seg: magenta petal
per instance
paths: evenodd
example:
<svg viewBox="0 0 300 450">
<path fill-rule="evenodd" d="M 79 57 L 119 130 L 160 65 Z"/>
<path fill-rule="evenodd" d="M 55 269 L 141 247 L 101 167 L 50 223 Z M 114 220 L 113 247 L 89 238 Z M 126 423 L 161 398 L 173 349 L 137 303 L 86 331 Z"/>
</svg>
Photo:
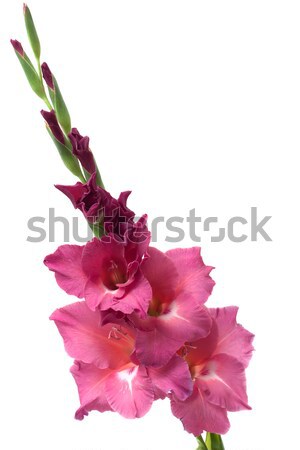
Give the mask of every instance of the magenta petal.
<svg viewBox="0 0 300 450">
<path fill-rule="evenodd" d="M 107 401 L 104 391 L 103 384 L 105 380 L 111 373 L 111 369 L 100 369 L 91 364 L 86 364 L 82 362 L 76 361 L 70 370 L 76 382 L 78 389 L 80 399 L 81 407 L 76 411 L 75 418 L 81 420 L 92 410 L 97 410 L 101 412 L 111 411 L 111 407 Z"/>
<path fill-rule="evenodd" d="M 47 256 L 44 261 L 45 265 L 52 271 L 55 272 L 56 281 L 61 288 L 68 294 L 76 296 L 81 299 L 84 295 L 84 289 L 88 278 L 82 268 L 81 260 L 84 247 L 75 245 L 62 245 L 52 254 Z"/>
<path fill-rule="evenodd" d="M 157 249 L 150 246 L 147 252 L 149 256 L 142 264 L 142 271 L 149 282 L 152 288 L 154 298 L 159 299 L 160 303 L 168 302 L 174 298 L 178 282 L 178 274 L 174 264 L 169 257 Z"/>
<path fill-rule="evenodd" d="M 153 384 L 154 388 L 159 391 L 163 392 L 163 395 L 156 395 L 160 398 L 164 398 L 168 394 L 172 393 L 180 400 L 184 400 L 190 396 L 193 390 L 193 384 L 188 366 L 186 362 L 180 357 L 176 355 L 174 355 L 167 365 L 160 368 L 148 368 L 148 372 Z"/>
<path fill-rule="evenodd" d="M 178 351 L 182 344 L 182 342 L 174 340 L 166 336 L 161 333 L 156 329 L 150 331 L 137 331 L 136 346 L 136 354 L 139 360 L 142 364 L 146 366 L 161 367 L 169 362 L 173 355 Z"/>
<path fill-rule="evenodd" d="M 186 431 L 192 433 L 196 436 L 202 434 L 204 430 L 212 433 L 223 434 L 227 432 L 230 426 L 225 409 L 207 402 L 205 398 L 195 383 L 193 394 L 188 399 L 183 402 L 176 399 L 172 395 L 171 402 L 171 408 L 174 416 L 181 420 Z"/>
<path fill-rule="evenodd" d="M 187 293 L 197 299 L 200 304 L 205 303 L 211 293 L 215 283 L 209 275 L 213 268 L 204 264 L 200 254 L 200 247 L 192 247 L 194 248 L 180 249 L 175 249 L 167 251 L 166 254 L 173 262 L 178 272 L 180 281 L 179 286 Z"/>
<path fill-rule="evenodd" d="M 211 329 L 212 321 L 207 309 L 202 307 L 199 303 L 188 294 L 184 292 L 177 297 L 169 306 L 169 311 L 161 316 L 157 317 L 157 329 L 163 334 L 168 337 L 179 341 L 183 344 L 187 341 L 193 341 L 207 336 Z"/>
<path fill-rule="evenodd" d="M 80 201 L 85 192 L 86 188 L 82 183 L 78 182 L 74 185 L 55 185 L 55 187 L 67 196 L 71 201 L 75 209 L 76 208 L 77 208 Z"/>
<path fill-rule="evenodd" d="M 201 385 L 201 389 L 205 394 L 208 401 L 229 411 L 237 411 L 245 409 L 251 409 L 248 405 L 247 401 L 246 386 L 246 382 L 244 368 L 242 364 L 234 358 L 225 354 L 218 354 L 209 360 L 205 365 L 203 369 L 204 374 L 199 376 L 198 381 Z"/>
<path fill-rule="evenodd" d="M 242 327 L 241 325 L 237 324 L 236 319 L 238 308 L 234 306 L 212 309 L 211 307 L 209 311 L 212 317 L 216 322 L 218 329 L 218 344 L 215 353 L 225 353 L 234 357 L 239 361 L 243 363 L 244 367 L 247 367 L 252 355 L 253 349 L 252 340 L 253 342 L 254 335 Z"/>
<path fill-rule="evenodd" d="M 108 367 L 113 368 L 119 367 L 120 365 L 128 363 L 133 349 L 133 339 L 125 339 L 122 334 L 118 334 L 118 339 L 111 338 L 111 331 L 114 327 L 110 324 L 100 326 L 101 319 L 101 315 L 99 311 L 94 312 L 89 309 L 85 302 L 77 302 L 57 310 L 52 314 L 50 318 L 55 321 L 57 327 L 64 341 L 66 351 L 72 357 L 87 363 L 92 363 L 96 366 L 103 369 Z"/>
<path fill-rule="evenodd" d="M 126 418 L 135 418 L 144 416 L 150 409 L 154 399 L 154 390 L 150 379 L 145 368 L 143 367 L 133 366 L 111 374 L 107 379 L 105 383 L 105 391 L 106 397 L 112 409 Z"/>
<path fill-rule="evenodd" d="M 84 271 L 88 274 L 91 279 L 100 279 L 105 283 L 108 273 L 114 271 L 114 267 L 117 263 L 118 270 L 122 275 L 127 273 L 127 264 L 124 257 L 124 244 L 115 240 L 113 236 L 106 236 L 106 239 L 101 239 L 95 238 L 91 241 L 87 243 L 84 249 L 82 257 L 82 263 Z"/>
<path fill-rule="evenodd" d="M 107 295 L 104 297 L 100 307 L 104 311 L 110 309 L 121 312 L 125 314 L 131 314 L 135 312 L 142 318 L 146 317 L 149 305 L 152 295 L 152 290 L 148 282 L 144 276 L 140 272 L 140 274 L 136 276 L 133 282 L 128 286 L 124 288 L 123 295 L 119 297 L 119 291 L 115 296 L 111 295 Z"/>
</svg>

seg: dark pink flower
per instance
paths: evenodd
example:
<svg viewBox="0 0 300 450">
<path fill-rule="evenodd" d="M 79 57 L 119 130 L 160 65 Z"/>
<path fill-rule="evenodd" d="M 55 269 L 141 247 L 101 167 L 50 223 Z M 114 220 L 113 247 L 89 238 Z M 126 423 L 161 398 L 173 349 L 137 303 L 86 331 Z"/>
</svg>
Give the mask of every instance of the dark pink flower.
<svg viewBox="0 0 300 450">
<path fill-rule="evenodd" d="M 189 366 L 194 383 L 193 394 L 183 402 L 174 395 L 171 396 L 171 405 L 173 414 L 181 420 L 186 430 L 196 436 L 200 435 L 204 430 L 212 433 L 223 434 L 227 432 L 230 426 L 227 416 L 227 411 L 237 411 L 245 409 L 249 409 L 246 388 L 245 370 L 250 360 L 253 349 L 252 342 L 254 336 L 236 322 L 238 307 L 228 307 L 224 308 L 209 309 L 213 322 L 210 334 L 205 338 L 189 343 L 182 349 L 183 355 Z"/>
<path fill-rule="evenodd" d="M 214 282 L 209 275 L 213 267 L 205 266 L 200 255 L 200 249 L 195 247 L 190 249 L 178 249 L 169 251 L 165 254 L 154 248 L 148 248 L 148 258 L 143 261 L 141 268 L 143 275 L 151 286 L 152 294 L 146 317 L 141 317 L 134 313 L 126 319 L 137 328 L 136 353 L 138 358 L 144 365 L 158 367 L 167 363 L 181 346 L 187 341 L 192 341 L 208 335 L 211 327 L 211 317 L 203 305 L 209 296 L 214 286 Z M 113 315 L 108 314 L 104 320 L 113 321 Z"/>
<path fill-rule="evenodd" d="M 96 166 L 93 155 L 89 147 L 89 137 L 85 136 L 82 136 L 76 128 L 72 128 L 71 132 L 68 136 L 71 142 L 74 156 L 76 156 L 86 171 L 92 174 L 96 171 Z"/>
<path fill-rule="evenodd" d="M 135 252 L 131 251 L 127 253 L 125 243 L 118 240 L 111 234 L 100 239 L 95 238 L 84 246 L 72 245 L 64 245 L 58 248 L 55 253 L 46 257 L 44 262 L 49 269 L 55 272 L 58 285 L 69 294 L 85 299 L 89 307 L 94 310 L 98 307 L 102 310 L 110 309 L 127 314 L 135 312 L 142 317 L 146 316 L 151 298 L 151 286 L 140 269 L 143 255 L 138 244 Z"/>
<path fill-rule="evenodd" d="M 135 343 L 135 330 L 124 325 L 107 324 L 101 327 L 101 314 L 99 310 L 93 312 L 87 307 L 85 302 L 78 302 L 55 311 L 50 318 L 55 322 L 60 333 L 63 338 L 66 350 L 70 356 L 76 359 L 75 363 L 71 370 L 78 387 L 81 407 L 77 410 L 75 417 L 80 420 L 92 410 L 105 411 L 115 411 L 127 418 L 141 417 L 147 413 L 156 398 L 165 396 L 171 392 L 183 400 L 192 393 L 192 383 L 187 364 L 179 356 L 175 355 L 167 366 L 158 369 L 148 368 L 140 364 L 134 353 Z"/>
<path fill-rule="evenodd" d="M 100 223 L 107 233 L 112 233 L 127 241 L 132 244 L 140 243 L 141 244 L 148 242 L 150 234 L 147 228 L 146 221 L 147 216 L 144 215 L 139 221 L 135 222 L 135 213 L 128 208 L 127 201 L 130 191 L 122 192 L 118 199 L 113 198 L 110 193 L 96 184 L 96 173 L 93 173 L 88 182 L 84 184 L 79 182 L 72 186 L 56 185 L 56 188 L 65 194 L 71 201 L 75 208 L 81 210 L 87 220 L 91 223 Z M 133 250 L 137 249 L 133 244 Z M 131 250 L 127 248 L 128 253 Z"/>
</svg>

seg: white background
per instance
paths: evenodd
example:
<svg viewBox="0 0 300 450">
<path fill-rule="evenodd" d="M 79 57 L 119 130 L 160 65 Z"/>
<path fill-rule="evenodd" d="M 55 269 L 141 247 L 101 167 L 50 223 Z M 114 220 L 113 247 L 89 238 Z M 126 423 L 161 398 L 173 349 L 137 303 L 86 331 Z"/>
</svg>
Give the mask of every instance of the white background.
<svg viewBox="0 0 300 450">
<path fill-rule="evenodd" d="M 148 212 L 150 217 L 175 215 L 184 217 L 192 207 L 201 217 L 218 216 L 222 223 L 235 214 L 249 218 L 250 206 L 258 206 L 260 216 L 273 215 L 266 229 L 274 241 L 234 243 L 227 239 L 218 244 L 204 238 L 202 245 L 205 262 L 216 267 L 214 274 L 217 284 L 208 304 L 212 306 L 240 305 L 239 321 L 256 335 L 254 357 L 248 371 L 249 400 L 254 410 L 230 415 L 232 428 L 224 438 L 226 450 L 296 449 L 298 445 L 299 399 L 299 232 L 300 6 L 298 1 L 281 0 L 193 1 L 162 0 L 52 1 L 31 0 L 30 5 L 42 42 L 43 57 L 56 75 L 72 116 L 73 125 L 91 137 L 91 143 L 107 187 L 115 195 L 126 189 L 133 189 L 130 205 L 138 214 Z M 1 162 L 1 369 L 0 374 L 1 424 L 0 447 L 4 449 L 59 450 L 192 450 L 196 447 L 194 438 L 183 431 L 181 423 L 172 416 L 167 401 L 156 403 L 149 414 L 141 420 L 128 421 L 115 414 L 93 413 L 82 422 L 74 421 L 73 415 L 78 405 L 77 390 L 68 370 L 72 360 L 65 354 L 60 337 L 48 317 L 53 310 L 74 300 L 61 291 L 42 263 L 44 257 L 62 243 L 62 233 L 57 233 L 55 242 L 28 243 L 27 221 L 32 216 L 47 216 L 49 207 L 56 207 L 56 213 L 70 218 L 75 214 L 67 199 L 52 187 L 54 183 L 72 184 L 74 179 L 64 168 L 45 130 L 39 112 L 43 105 L 31 92 L 9 43 L 10 37 L 20 39 L 30 54 L 23 23 L 21 1 L 1 2 L 0 36 Z M 165 230 L 161 225 L 157 246 L 162 249 L 171 248 L 165 241 Z M 189 236 L 179 246 L 194 246 Z"/>
</svg>

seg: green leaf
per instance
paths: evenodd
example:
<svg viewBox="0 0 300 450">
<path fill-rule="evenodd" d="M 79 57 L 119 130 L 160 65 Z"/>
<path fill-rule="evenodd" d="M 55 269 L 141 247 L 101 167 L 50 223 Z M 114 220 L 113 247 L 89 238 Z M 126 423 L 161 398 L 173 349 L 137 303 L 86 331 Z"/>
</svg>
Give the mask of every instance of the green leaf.
<svg viewBox="0 0 300 450">
<path fill-rule="evenodd" d="M 67 136 L 71 131 L 71 121 L 69 113 L 63 98 L 57 82 L 53 74 L 54 94 L 53 98 L 54 102 L 54 106 L 57 118 L 65 133 Z"/>
<path fill-rule="evenodd" d="M 37 95 L 44 100 L 45 98 L 45 92 L 43 84 L 38 74 L 34 68 L 30 60 L 26 54 L 22 56 L 16 51 L 15 52 L 23 69 L 27 79 L 32 89 L 36 94 Z"/>
<path fill-rule="evenodd" d="M 225 450 L 222 440 L 221 436 L 217 434 L 211 433 L 207 433 L 206 438 L 206 445 L 208 450 Z"/>
<path fill-rule="evenodd" d="M 208 450 L 206 445 L 201 435 L 196 438 L 198 443 L 198 446 L 196 450 Z"/>
<path fill-rule="evenodd" d="M 77 160 L 72 154 L 67 147 L 57 140 L 54 136 L 51 131 L 47 126 L 47 130 L 57 149 L 60 155 L 62 160 L 67 168 L 85 184 L 85 180 L 82 174 L 79 164 Z"/>
<path fill-rule="evenodd" d="M 25 3 L 23 8 L 24 14 L 25 24 L 29 40 L 34 54 L 37 60 L 39 61 L 41 52 L 40 42 L 38 36 L 34 23 L 30 10 L 26 4 Z"/>
</svg>

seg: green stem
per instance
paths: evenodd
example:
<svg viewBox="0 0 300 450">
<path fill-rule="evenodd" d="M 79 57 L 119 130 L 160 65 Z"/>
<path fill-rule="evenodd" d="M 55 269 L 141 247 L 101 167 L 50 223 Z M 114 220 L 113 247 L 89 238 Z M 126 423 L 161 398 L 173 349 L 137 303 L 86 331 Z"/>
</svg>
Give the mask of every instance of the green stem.
<svg viewBox="0 0 300 450">
<path fill-rule="evenodd" d="M 207 450 L 225 450 L 222 440 L 221 436 L 217 434 L 211 433 L 208 432 L 206 436 L 206 442 Z"/>
<path fill-rule="evenodd" d="M 198 446 L 196 450 L 208 450 L 206 445 L 201 435 L 196 438 L 197 440 Z"/>
</svg>

